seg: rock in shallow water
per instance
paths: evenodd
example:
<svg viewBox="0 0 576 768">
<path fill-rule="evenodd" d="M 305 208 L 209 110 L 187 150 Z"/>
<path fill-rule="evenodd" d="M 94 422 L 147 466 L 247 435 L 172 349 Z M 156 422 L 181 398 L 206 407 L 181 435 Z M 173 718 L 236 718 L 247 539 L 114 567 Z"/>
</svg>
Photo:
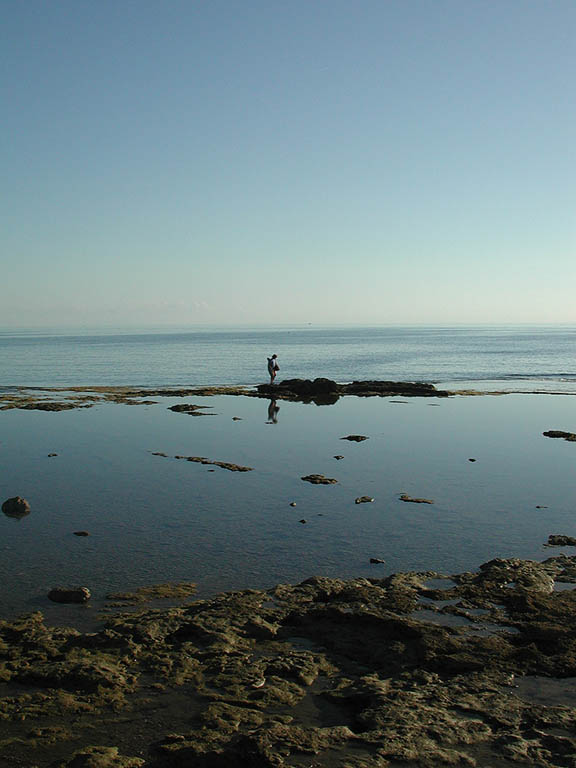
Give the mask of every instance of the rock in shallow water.
<svg viewBox="0 0 576 768">
<path fill-rule="evenodd" d="M 301 480 L 309 482 L 313 484 L 335 484 L 339 482 L 336 479 L 328 478 L 321 474 L 313 474 L 306 476 L 302 476 Z"/>
<path fill-rule="evenodd" d="M 2 510 L 4 514 L 10 517 L 20 518 L 29 514 L 31 510 L 29 502 L 25 499 L 19 496 L 18 496 L 7 499 L 2 505 Z"/>
<path fill-rule="evenodd" d="M 576 546 L 576 538 L 564 535 L 549 535 L 547 545 L 550 546 Z"/>
<path fill-rule="evenodd" d="M 422 498 L 418 498 L 412 497 L 407 494 L 401 494 L 399 498 L 401 501 L 406 502 L 416 503 L 423 504 L 434 504 L 433 500 Z"/>
<path fill-rule="evenodd" d="M 544 432 L 543 431 L 543 435 L 551 438 L 555 438 L 564 439 L 567 441 L 576 442 L 576 434 L 557 430 L 552 430 Z"/>
<path fill-rule="evenodd" d="M 48 594 L 48 598 L 54 602 L 63 603 L 86 603 L 91 597 L 90 590 L 86 587 L 75 587 L 71 588 L 61 587 L 55 587 Z"/>
</svg>

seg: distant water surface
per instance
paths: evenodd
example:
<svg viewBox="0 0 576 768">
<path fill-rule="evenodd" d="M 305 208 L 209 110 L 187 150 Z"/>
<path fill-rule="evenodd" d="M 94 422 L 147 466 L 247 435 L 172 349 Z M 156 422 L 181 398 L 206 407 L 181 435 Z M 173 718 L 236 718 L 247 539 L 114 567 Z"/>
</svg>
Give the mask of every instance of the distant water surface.
<svg viewBox="0 0 576 768">
<path fill-rule="evenodd" d="M 576 392 L 576 326 L 370 327 L 302 327 L 161 329 L 77 331 L 54 329 L 41 332 L 23 329 L 0 332 L 0 387 L 34 386 L 130 385 L 140 387 L 255 384 L 266 380 L 266 357 L 274 352 L 278 354 L 281 367 L 280 378 L 312 378 L 323 376 L 342 382 L 358 379 L 382 379 L 432 382 L 442 386 L 516 391 L 531 390 Z"/>
</svg>

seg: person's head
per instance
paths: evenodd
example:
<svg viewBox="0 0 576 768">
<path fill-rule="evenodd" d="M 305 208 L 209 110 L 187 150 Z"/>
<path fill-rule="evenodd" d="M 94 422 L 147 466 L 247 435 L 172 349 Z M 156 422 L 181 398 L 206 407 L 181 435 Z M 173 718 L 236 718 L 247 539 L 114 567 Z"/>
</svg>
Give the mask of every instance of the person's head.
<svg viewBox="0 0 576 768">
<path fill-rule="evenodd" d="M 278 355 L 274 354 L 272 355 L 272 359 L 274 359 L 278 357 L 276 356 Z"/>
</svg>

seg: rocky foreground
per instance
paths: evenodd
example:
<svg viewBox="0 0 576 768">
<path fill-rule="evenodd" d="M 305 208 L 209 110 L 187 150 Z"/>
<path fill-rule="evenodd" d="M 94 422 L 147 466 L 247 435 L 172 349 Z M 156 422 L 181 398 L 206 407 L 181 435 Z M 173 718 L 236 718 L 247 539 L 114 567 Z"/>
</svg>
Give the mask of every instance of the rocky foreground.
<svg viewBox="0 0 576 768">
<path fill-rule="evenodd" d="M 561 679 L 576 676 L 576 590 L 553 590 L 576 580 L 576 557 L 559 556 L 540 563 L 516 560 L 493 560 L 474 572 L 446 577 L 436 573 L 405 573 L 378 579 L 345 581 L 315 577 L 296 585 L 280 585 L 269 591 L 246 590 L 163 610 L 137 610 L 115 614 L 100 631 L 86 635 L 70 628 L 46 628 L 40 613 L 0 624 L 0 765 L 10 767 L 107 768 L 211 768 L 303 766 L 381 767 L 386 766 L 576 766 L 576 696 L 560 705 L 553 694 Z M 536 676 L 549 685 L 551 700 L 536 702 L 527 691 Z"/>
</svg>

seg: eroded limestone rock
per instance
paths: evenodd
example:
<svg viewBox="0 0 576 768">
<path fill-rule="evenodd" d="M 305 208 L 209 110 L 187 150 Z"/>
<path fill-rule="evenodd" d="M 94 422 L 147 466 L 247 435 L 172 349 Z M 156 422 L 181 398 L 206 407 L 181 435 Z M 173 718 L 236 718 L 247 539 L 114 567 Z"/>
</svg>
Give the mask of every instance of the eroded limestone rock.
<svg viewBox="0 0 576 768">
<path fill-rule="evenodd" d="M 576 754 L 574 735 L 576 703 L 545 706 L 523 697 L 513 685 L 524 675 L 568 678 L 576 675 L 576 592 L 551 592 L 555 581 L 576 581 L 576 558 L 563 555 L 541 562 L 495 558 L 475 571 L 447 576 L 432 571 L 390 574 L 384 578 L 342 580 L 315 576 L 295 585 L 279 585 L 270 591 L 242 590 L 164 610 L 145 610 L 112 616 L 100 631 L 87 634 L 64 628 L 47 627 L 39 613 L 0 624 L 0 764 L 5 754 L 25 765 L 73 767 L 108 765 L 87 760 L 113 759 L 120 768 L 186 768 L 190 766 L 287 766 L 308 763 L 379 768 L 389 762 L 418 766 L 515 764 L 543 768 L 568 767 Z M 74 726 L 55 733 L 55 719 Z M 459 617 L 458 627 L 441 620 Z M 93 744 L 110 744 L 112 728 L 114 747 L 97 747 Z"/>
</svg>

